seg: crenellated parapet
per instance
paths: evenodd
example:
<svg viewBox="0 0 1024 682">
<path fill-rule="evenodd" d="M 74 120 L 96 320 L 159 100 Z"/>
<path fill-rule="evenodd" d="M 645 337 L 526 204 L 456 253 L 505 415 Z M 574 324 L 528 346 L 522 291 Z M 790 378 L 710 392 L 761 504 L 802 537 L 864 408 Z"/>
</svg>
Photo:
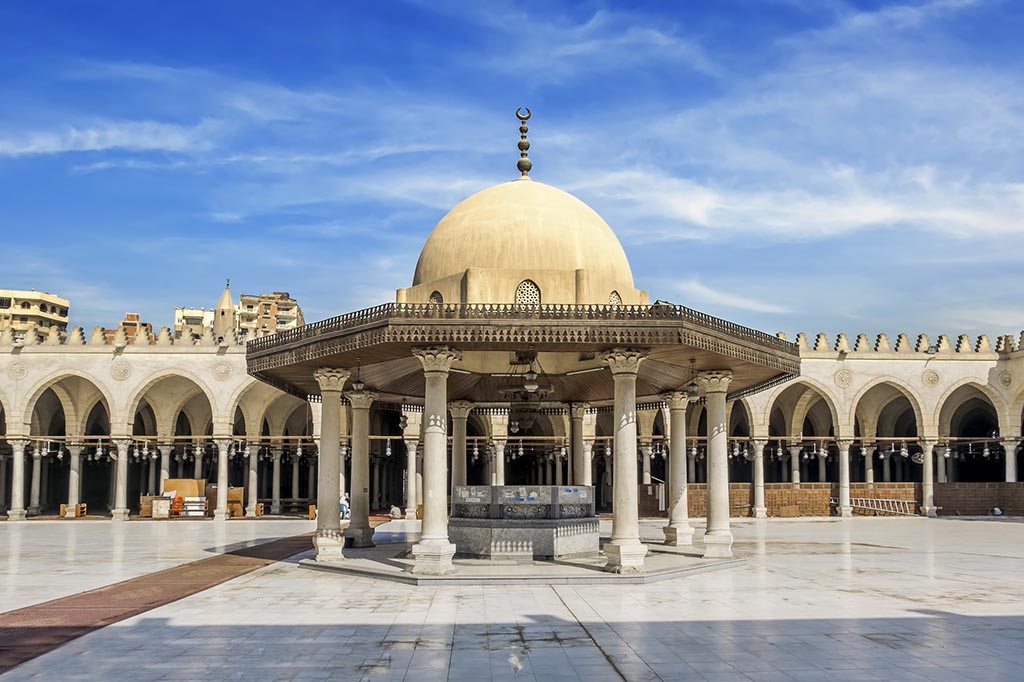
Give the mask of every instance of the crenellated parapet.
<svg viewBox="0 0 1024 682">
<path fill-rule="evenodd" d="M 872 336 L 865 333 L 859 333 L 852 337 L 845 333 L 839 333 L 834 338 L 825 333 L 818 333 L 811 338 L 803 331 L 796 335 L 795 342 L 803 357 L 832 357 L 852 355 L 883 354 L 893 356 L 912 356 L 927 355 L 939 359 L 962 359 L 966 356 L 982 357 L 988 359 L 1024 351 L 1024 331 L 1019 335 L 1001 335 L 993 342 L 988 335 L 983 334 L 976 337 L 964 334 L 954 336 L 939 334 L 933 343 L 927 334 L 919 334 L 913 339 L 906 333 L 899 333 L 893 341 L 885 332 Z M 778 338 L 786 340 L 786 334 L 779 332 Z"/>
<path fill-rule="evenodd" d="M 53 347 L 57 346 L 66 348 L 102 346 L 118 348 L 133 347 L 190 347 L 194 346 L 209 347 L 244 347 L 244 344 L 233 331 L 223 337 L 215 337 L 210 329 L 206 330 L 201 338 L 194 341 L 189 338 L 176 338 L 169 327 L 163 326 L 155 335 L 145 328 L 140 328 L 134 336 L 128 337 L 123 328 L 106 329 L 101 326 L 95 326 L 88 335 L 82 327 L 76 326 L 63 333 L 55 327 L 45 328 L 33 327 L 22 333 L 16 334 L 9 329 L 0 331 L 0 353 L 16 348 L 35 347 Z"/>
</svg>

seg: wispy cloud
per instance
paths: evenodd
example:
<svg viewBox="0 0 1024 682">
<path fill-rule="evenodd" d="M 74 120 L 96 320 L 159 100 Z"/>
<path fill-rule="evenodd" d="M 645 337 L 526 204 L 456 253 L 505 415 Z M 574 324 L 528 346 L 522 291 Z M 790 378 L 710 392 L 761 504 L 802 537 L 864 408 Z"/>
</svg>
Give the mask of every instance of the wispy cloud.
<svg viewBox="0 0 1024 682">
<path fill-rule="evenodd" d="M 694 278 L 689 280 L 676 283 L 675 288 L 681 295 L 685 296 L 687 301 L 692 301 L 697 305 L 722 306 L 735 309 L 763 313 L 773 313 L 780 314 L 790 312 L 787 308 L 779 305 L 758 300 L 752 297 L 730 293 L 722 290 L 707 286 Z"/>
<path fill-rule="evenodd" d="M 101 121 L 80 126 L 68 126 L 48 131 L 36 130 L 10 134 L 0 138 L 0 156 L 18 156 L 113 150 L 180 152 L 207 151 L 215 146 L 211 135 L 217 126 L 217 122 L 207 120 L 192 126 L 146 121 Z"/>
</svg>

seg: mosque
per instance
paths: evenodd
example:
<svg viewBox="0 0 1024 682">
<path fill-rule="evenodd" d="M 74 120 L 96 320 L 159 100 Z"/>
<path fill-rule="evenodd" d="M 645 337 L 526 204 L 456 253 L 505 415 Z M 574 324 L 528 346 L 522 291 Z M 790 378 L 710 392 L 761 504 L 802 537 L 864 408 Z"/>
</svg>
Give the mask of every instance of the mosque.
<svg viewBox="0 0 1024 682">
<path fill-rule="evenodd" d="M 593 485 L 599 510 L 613 512 L 612 537 L 605 547 L 610 571 L 642 571 L 645 551 L 637 530 L 639 516 L 664 516 L 666 543 L 703 542 L 705 557 L 731 557 L 730 517 L 878 513 L 949 514 L 1024 513 L 1024 484 L 1016 482 L 1024 403 L 1024 336 L 837 335 L 766 334 L 651 297 L 635 285 L 626 252 L 600 215 L 570 194 L 530 178 L 526 115 L 520 117 L 519 178 L 480 191 L 459 203 L 438 223 L 424 245 L 410 287 L 397 290 L 396 301 L 239 344 L 232 330 L 230 294 L 225 290 L 212 327 L 198 340 L 142 332 L 131 339 L 102 330 L 0 337 L 0 508 L 10 523 L 52 514 L 107 513 L 116 521 L 134 517 L 168 477 L 224 481 L 210 505 L 213 519 L 230 519 L 229 486 L 243 489 L 242 516 L 290 513 L 313 502 L 335 505 L 341 490 L 352 496 L 352 518 L 344 532 L 333 514 L 318 517 L 317 560 L 342 561 L 346 548 L 373 545 L 370 513 L 398 504 L 410 519 L 422 515 L 422 539 L 413 547 L 417 572 L 445 573 L 456 550 L 448 536 L 448 500 L 452 485 Z M 707 517 L 704 537 L 693 537 L 690 516 Z"/>
</svg>

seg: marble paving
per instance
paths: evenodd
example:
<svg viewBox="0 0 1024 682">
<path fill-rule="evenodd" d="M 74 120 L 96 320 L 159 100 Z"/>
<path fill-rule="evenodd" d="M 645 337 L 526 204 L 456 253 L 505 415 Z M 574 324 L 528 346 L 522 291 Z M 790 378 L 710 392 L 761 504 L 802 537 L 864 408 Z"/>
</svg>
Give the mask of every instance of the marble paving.
<svg viewBox="0 0 1024 682">
<path fill-rule="evenodd" d="M 1020 680 L 1024 658 L 1024 524 L 1011 519 L 746 519 L 735 522 L 736 552 L 748 560 L 742 567 L 646 585 L 584 586 L 413 586 L 300 569 L 294 558 L 94 632 L 10 671 L 1 680 L 417 680 L 752 680 L 757 681 Z M 91 557 L 79 569 L 103 572 L 111 550 L 102 533 L 124 533 L 122 562 L 134 563 L 133 551 L 158 555 L 144 523 L 81 525 L 78 557 Z M 6 559 L 18 574 L 47 572 L 61 558 L 70 525 L 24 523 L 17 556 Z M 195 546 L 215 547 L 214 533 L 268 534 L 267 521 L 230 522 L 219 532 L 211 522 L 196 530 Z M 10 529 L 0 527 L 0 551 L 11 553 Z M 80 549 L 87 540 L 105 545 L 107 552 Z M 644 521 L 644 535 L 657 537 L 657 523 Z"/>
</svg>

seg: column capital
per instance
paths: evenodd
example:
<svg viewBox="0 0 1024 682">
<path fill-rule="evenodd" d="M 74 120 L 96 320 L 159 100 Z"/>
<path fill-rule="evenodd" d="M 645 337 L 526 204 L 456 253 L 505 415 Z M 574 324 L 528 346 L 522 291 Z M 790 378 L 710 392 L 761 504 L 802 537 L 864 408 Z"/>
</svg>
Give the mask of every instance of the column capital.
<svg viewBox="0 0 1024 682">
<path fill-rule="evenodd" d="M 587 410 L 590 408 L 590 404 L 586 402 L 575 402 L 570 404 L 570 417 L 573 419 L 580 420 L 584 418 Z"/>
<path fill-rule="evenodd" d="M 854 444 L 854 440 L 850 439 L 837 439 L 836 442 L 837 447 L 841 450 L 847 450 Z"/>
<path fill-rule="evenodd" d="M 689 394 L 684 390 L 675 390 L 664 393 L 660 396 L 667 404 L 669 411 L 686 410 L 689 403 Z"/>
<path fill-rule="evenodd" d="M 368 410 L 372 404 L 378 397 L 378 393 L 371 391 L 358 391 L 345 394 L 346 398 L 353 409 L 362 410 Z"/>
<path fill-rule="evenodd" d="M 6 441 L 10 446 L 16 450 L 22 450 L 29 445 L 30 441 L 28 439 L 18 438 L 7 438 Z"/>
<path fill-rule="evenodd" d="M 761 449 L 762 451 L 766 447 L 768 443 L 768 439 L 755 439 L 750 441 L 752 446 L 757 449 Z"/>
<path fill-rule="evenodd" d="M 449 411 L 453 419 L 467 419 L 470 414 L 475 407 L 474 403 L 467 401 L 453 401 L 448 404 Z"/>
<path fill-rule="evenodd" d="M 313 377 L 319 385 L 321 392 L 341 392 L 345 384 L 351 375 L 351 371 L 347 369 L 333 368 L 318 368 L 313 372 Z"/>
<path fill-rule="evenodd" d="M 630 374 L 635 375 L 638 371 L 640 363 L 650 352 L 642 349 L 617 348 L 606 352 L 601 355 L 601 359 L 609 366 L 613 375 L 626 374 Z"/>
<path fill-rule="evenodd" d="M 132 445 L 134 441 L 129 438 L 116 438 L 112 441 L 119 452 L 119 454 L 122 450 L 127 453 L 128 448 Z"/>
<path fill-rule="evenodd" d="M 875 444 L 867 441 L 861 442 L 861 454 L 867 456 L 873 453 L 875 448 Z"/>
<path fill-rule="evenodd" d="M 726 393 L 734 373 L 730 370 L 709 370 L 700 372 L 696 377 L 697 384 L 702 388 L 705 393 Z"/>
<path fill-rule="evenodd" d="M 462 358 L 462 351 L 445 346 L 434 346 L 428 347 L 413 348 L 412 352 L 420 361 L 426 374 L 434 372 L 447 374 L 451 368 L 453 362 Z"/>
</svg>

